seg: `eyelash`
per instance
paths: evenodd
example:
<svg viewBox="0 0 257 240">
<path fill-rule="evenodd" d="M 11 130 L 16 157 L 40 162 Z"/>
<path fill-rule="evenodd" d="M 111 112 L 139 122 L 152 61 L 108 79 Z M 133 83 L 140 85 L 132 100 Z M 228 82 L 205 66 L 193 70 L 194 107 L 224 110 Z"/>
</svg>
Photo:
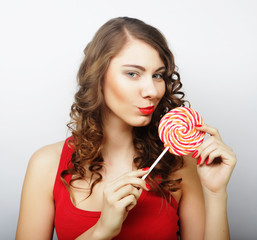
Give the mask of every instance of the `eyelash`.
<svg viewBox="0 0 257 240">
<path fill-rule="evenodd" d="M 154 74 L 153 77 L 157 75 L 159 76 L 158 79 L 163 79 L 163 74 Z"/>
<path fill-rule="evenodd" d="M 127 72 L 127 75 L 131 78 L 136 78 L 131 75 L 134 75 L 139 76 L 139 74 L 135 72 Z"/>
<path fill-rule="evenodd" d="M 131 78 L 136 78 L 134 77 L 139 76 L 139 73 L 133 72 L 127 72 L 127 75 Z M 155 73 L 157 74 L 153 74 L 153 76 L 151 77 L 156 78 L 155 76 L 158 76 L 157 79 L 163 79 L 163 74 L 158 73 L 160 74 Z M 131 76 L 134 75 L 136 76 Z"/>
</svg>

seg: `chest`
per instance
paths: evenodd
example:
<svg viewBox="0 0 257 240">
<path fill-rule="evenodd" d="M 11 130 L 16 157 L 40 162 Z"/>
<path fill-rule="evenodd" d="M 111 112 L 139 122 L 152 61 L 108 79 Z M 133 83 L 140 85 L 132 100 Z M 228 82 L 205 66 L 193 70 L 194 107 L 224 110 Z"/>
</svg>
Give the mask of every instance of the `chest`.
<svg viewBox="0 0 257 240">
<path fill-rule="evenodd" d="M 101 211 L 103 202 L 103 192 L 106 184 L 111 184 L 114 182 L 124 174 L 131 171 L 131 166 L 127 165 L 117 165 L 113 166 L 105 167 L 100 173 L 103 179 L 95 185 L 91 194 L 90 189 L 92 185 L 97 179 L 99 175 L 92 175 L 90 174 L 82 180 L 76 180 L 72 182 L 73 187 L 71 189 L 70 199 L 75 207 L 83 210 L 92 211 Z M 76 179 L 76 176 L 71 177 Z"/>
<path fill-rule="evenodd" d="M 166 240 L 177 239 L 177 235 L 178 227 L 177 223 L 178 219 L 177 212 L 177 206 L 175 202 L 170 204 L 160 197 L 150 192 L 143 191 L 135 207 L 129 212 L 128 216 L 124 222 L 121 233 L 114 239 L 120 239 L 124 240 L 137 239 L 148 240 L 146 239 L 159 240 L 159 239 Z M 55 196 L 56 204 L 55 225 L 58 239 L 74 239 L 81 234 L 93 226 L 98 220 L 101 214 L 101 212 L 87 211 L 76 208 L 69 200 L 69 196 L 64 186 L 59 195 Z M 91 201 L 89 197 L 86 201 Z"/>
<path fill-rule="evenodd" d="M 103 198 L 103 193 L 105 182 L 102 182 L 95 185 L 91 194 L 90 193 L 90 185 L 89 183 L 85 181 L 80 180 L 78 181 L 74 181 L 73 183 L 73 187 L 71 187 L 70 196 L 70 200 L 74 206 L 75 207 L 82 210 L 89 211 L 98 211 L 100 212 L 102 208 Z"/>
<path fill-rule="evenodd" d="M 93 188 L 91 193 L 91 187 L 93 183 L 97 178 L 96 176 L 91 176 L 86 178 L 82 180 L 77 180 L 72 182 L 72 185 L 70 193 L 70 200 L 75 207 L 82 210 L 91 211 L 99 211 L 99 213 L 102 209 L 103 201 L 103 194 L 106 184 L 110 184 L 123 174 L 123 172 L 112 172 L 112 174 L 102 174 L 102 180 L 96 184 Z"/>
</svg>

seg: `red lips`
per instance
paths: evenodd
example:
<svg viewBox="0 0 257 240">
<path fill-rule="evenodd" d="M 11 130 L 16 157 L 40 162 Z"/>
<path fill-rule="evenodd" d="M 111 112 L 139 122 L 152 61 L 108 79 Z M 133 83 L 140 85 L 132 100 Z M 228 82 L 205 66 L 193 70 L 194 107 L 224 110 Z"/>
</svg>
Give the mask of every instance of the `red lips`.
<svg viewBox="0 0 257 240">
<path fill-rule="evenodd" d="M 151 107 L 141 108 L 137 108 L 141 111 L 140 112 L 147 115 L 152 114 L 154 110 L 154 106 L 149 106 Z"/>
</svg>

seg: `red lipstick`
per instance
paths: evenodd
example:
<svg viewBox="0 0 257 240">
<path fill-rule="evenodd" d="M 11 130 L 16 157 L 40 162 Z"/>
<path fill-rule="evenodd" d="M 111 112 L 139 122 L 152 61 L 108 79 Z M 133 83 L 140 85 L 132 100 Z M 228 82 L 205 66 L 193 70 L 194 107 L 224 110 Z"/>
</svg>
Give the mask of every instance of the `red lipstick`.
<svg viewBox="0 0 257 240">
<path fill-rule="evenodd" d="M 149 106 L 151 107 L 141 108 L 137 108 L 141 111 L 140 112 L 147 115 L 152 114 L 154 110 L 154 106 Z"/>
</svg>

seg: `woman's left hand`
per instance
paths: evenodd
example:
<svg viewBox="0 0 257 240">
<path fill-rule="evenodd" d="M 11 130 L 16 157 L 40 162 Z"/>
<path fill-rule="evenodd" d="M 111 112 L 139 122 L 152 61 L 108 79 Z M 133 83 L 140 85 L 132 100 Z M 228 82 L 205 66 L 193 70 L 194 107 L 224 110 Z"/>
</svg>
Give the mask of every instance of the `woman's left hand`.
<svg viewBox="0 0 257 240">
<path fill-rule="evenodd" d="M 224 144 L 217 129 L 211 127 L 204 123 L 201 127 L 197 127 L 196 129 L 210 134 L 210 136 L 207 140 L 203 142 L 197 150 L 198 152 L 197 154 L 193 154 L 195 158 L 199 158 L 197 163 L 198 167 L 198 173 L 203 189 L 203 190 L 207 190 L 212 193 L 218 193 L 226 191 L 226 188 L 234 168 L 237 160 L 235 154 L 231 148 Z"/>
</svg>

